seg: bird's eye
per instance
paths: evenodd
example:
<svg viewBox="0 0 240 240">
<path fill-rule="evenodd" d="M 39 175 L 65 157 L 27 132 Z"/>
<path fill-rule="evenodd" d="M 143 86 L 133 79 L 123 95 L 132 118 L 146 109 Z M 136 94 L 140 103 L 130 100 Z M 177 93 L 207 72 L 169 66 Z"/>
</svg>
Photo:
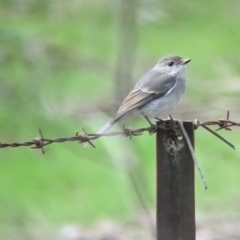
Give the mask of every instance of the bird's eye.
<svg viewBox="0 0 240 240">
<path fill-rule="evenodd" d="M 168 62 L 169 63 L 167 63 L 169 67 L 170 65 L 170 67 L 174 65 L 174 62 Z"/>
</svg>

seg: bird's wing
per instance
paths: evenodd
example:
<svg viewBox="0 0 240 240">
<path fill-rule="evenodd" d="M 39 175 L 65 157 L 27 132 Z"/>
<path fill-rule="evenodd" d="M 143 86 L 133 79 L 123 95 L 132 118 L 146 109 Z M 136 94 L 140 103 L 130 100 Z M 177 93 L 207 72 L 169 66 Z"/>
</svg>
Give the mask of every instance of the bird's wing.
<svg viewBox="0 0 240 240">
<path fill-rule="evenodd" d="M 155 94 L 154 92 L 144 91 L 143 91 L 139 89 L 134 89 L 136 90 L 131 91 L 127 97 L 124 100 L 121 106 L 118 111 L 119 113 L 122 112 L 128 111 L 134 108 L 136 108 L 142 106 L 151 100 L 152 100 Z"/>
<path fill-rule="evenodd" d="M 147 72 L 139 81 L 134 88 L 134 90 L 137 89 L 144 89 L 161 93 L 164 95 L 176 84 L 176 77 L 173 77 L 175 76 L 163 72 L 156 67 L 154 67 L 154 68 Z"/>
<path fill-rule="evenodd" d="M 129 94 L 125 99 L 122 104 L 118 111 L 119 114 L 124 113 L 125 113 L 131 110 L 142 106 L 154 99 L 162 97 L 168 94 L 175 85 L 176 83 L 176 77 L 173 76 L 168 74 L 164 74 L 154 69 L 153 69 L 146 73 L 135 87 Z"/>
</svg>

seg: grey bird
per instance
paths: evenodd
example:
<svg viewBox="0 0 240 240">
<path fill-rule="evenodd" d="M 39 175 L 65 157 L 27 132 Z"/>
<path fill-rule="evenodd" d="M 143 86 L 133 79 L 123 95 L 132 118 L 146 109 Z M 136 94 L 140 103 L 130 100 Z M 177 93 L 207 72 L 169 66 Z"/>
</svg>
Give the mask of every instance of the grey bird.
<svg viewBox="0 0 240 240">
<path fill-rule="evenodd" d="M 131 92 L 127 95 L 119 109 L 116 113 L 97 133 L 101 134 L 105 132 L 115 124 L 124 118 L 134 115 L 141 115 L 145 117 L 148 122 L 152 125 L 149 118 L 157 118 L 161 114 L 170 110 L 177 104 L 182 97 L 185 91 L 186 83 L 186 64 L 192 60 L 190 59 L 185 59 L 179 56 L 167 56 L 160 59 L 154 67 L 150 70 L 140 79 Z"/>
</svg>

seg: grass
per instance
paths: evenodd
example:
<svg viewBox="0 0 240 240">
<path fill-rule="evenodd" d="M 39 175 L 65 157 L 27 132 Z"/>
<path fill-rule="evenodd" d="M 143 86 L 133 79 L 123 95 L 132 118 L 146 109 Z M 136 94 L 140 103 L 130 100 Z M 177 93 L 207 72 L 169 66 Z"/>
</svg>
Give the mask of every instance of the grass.
<svg viewBox="0 0 240 240">
<path fill-rule="evenodd" d="M 62 1 L 58 11 L 50 6 L 47 1 L 40 7 L 26 0 L 26 10 L 18 11 L 12 0 L 0 3 L 1 14 L 0 29 L 0 58 L 1 66 L 0 85 L 0 136 L 2 142 L 24 141 L 36 137 L 39 126 L 47 137 L 51 138 L 74 135 L 83 125 L 90 131 L 95 131 L 108 119 L 97 113 L 87 115 L 80 112 L 81 107 L 104 98 L 113 88 L 113 80 L 117 50 L 116 8 L 107 1 L 94 1 L 94 4 L 85 2 L 72 8 Z M 138 213 L 135 197 L 125 171 L 130 167 L 141 177 L 144 191 L 151 205 L 154 206 L 155 196 L 155 137 L 146 135 L 131 140 L 116 138 L 96 142 L 97 149 L 85 149 L 77 144 L 71 143 L 48 146 L 45 156 L 38 151 L 27 148 L 9 149 L 1 149 L 0 170 L 0 222 L 2 234 L 8 226 L 13 229 L 33 221 L 38 225 L 43 221 L 57 226 L 70 222 L 90 224 L 100 219 L 109 218 L 126 219 L 134 216 Z M 144 20 L 139 23 L 136 70 L 136 79 L 147 70 L 145 65 L 151 66 L 160 56 L 172 53 L 177 53 L 193 59 L 189 68 L 189 82 L 185 101 L 198 105 L 205 104 L 203 100 L 210 101 L 214 85 L 218 85 L 218 78 L 240 74 L 239 56 L 236 50 L 240 41 L 239 22 L 239 15 L 234 12 L 239 3 L 235 1 L 220 2 L 215 0 L 210 2 L 203 1 L 193 2 L 185 1 L 156 3 L 156 8 L 166 13 L 158 16 L 155 22 Z M 199 212 L 222 211 L 233 212 L 237 209 L 240 196 L 238 191 L 240 179 L 238 172 L 240 152 L 237 145 L 239 141 L 239 130 L 223 134 L 236 145 L 237 150 L 233 151 L 208 133 L 199 129 L 196 134 L 196 153 L 210 189 L 205 192 L 196 173 L 196 205 Z M 146 124 L 143 120 L 134 120 L 130 126 L 141 127 Z M 205 110 L 209 112 L 209 119 L 215 118 L 211 114 L 211 108 L 208 103 Z M 237 108 L 239 100 L 236 92 L 235 105 L 228 108 Z M 224 94 L 216 97 L 225 101 Z M 231 72 L 223 72 L 230 67 Z M 119 164 L 112 168 L 109 164 Z M 106 147 L 105 141 L 112 145 Z M 125 150 L 123 154 L 118 146 Z M 208 87 L 211 82 L 212 89 Z M 227 109 L 222 109 L 223 114 Z"/>
</svg>

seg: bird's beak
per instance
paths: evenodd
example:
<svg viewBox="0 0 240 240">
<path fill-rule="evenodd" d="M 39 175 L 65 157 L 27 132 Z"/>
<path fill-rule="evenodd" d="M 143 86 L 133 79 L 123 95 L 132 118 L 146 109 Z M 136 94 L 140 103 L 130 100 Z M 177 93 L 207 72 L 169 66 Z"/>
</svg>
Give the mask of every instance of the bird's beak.
<svg viewBox="0 0 240 240">
<path fill-rule="evenodd" d="M 191 61 L 191 59 L 182 59 L 182 65 L 185 65 Z"/>
</svg>

